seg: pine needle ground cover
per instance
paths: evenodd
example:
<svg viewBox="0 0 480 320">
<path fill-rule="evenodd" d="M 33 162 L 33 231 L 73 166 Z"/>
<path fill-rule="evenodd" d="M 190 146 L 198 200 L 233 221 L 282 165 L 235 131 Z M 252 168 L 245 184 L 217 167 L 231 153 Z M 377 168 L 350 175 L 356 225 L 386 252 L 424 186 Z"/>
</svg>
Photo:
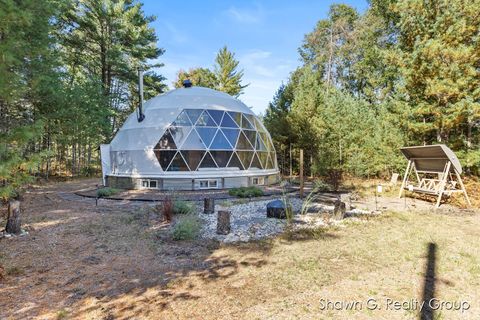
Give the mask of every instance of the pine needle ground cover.
<svg viewBox="0 0 480 320">
<path fill-rule="evenodd" d="M 19 239 L 0 239 L 0 263 L 6 271 L 0 283 L 0 318 L 5 319 L 104 319 L 219 319 L 419 319 L 419 310 L 322 310 L 322 299 L 337 301 L 366 301 L 373 297 L 384 307 L 387 298 L 400 301 L 421 300 L 425 279 L 429 243 L 436 245 L 435 274 L 435 297 L 445 301 L 468 301 L 471 309 L 464 311 L 436 311 L 436 319 L 476 319 L 480 311 L 480 250 L 478 246 L 479 212 L 458 210 L 446 213 L 423 211 L 388 212 L 380 216 L 355 220 L 343 226 L 310 232 L 302 237 L 289 234 L 265 241 L 224 245 L 204 240 L 174 241 L 168 228 L 160 222 L 161 215 L 146 211 L 139 205 L 128 206 L 105 200 L 96 208 L 94 199 L 78 201 L 73 197 L 62 197 L 63 192 L 84 188 L 87 181 L 48 185 L 36 188 L 25 196 L 24 220 L 30 234 Z"/>
</svg>

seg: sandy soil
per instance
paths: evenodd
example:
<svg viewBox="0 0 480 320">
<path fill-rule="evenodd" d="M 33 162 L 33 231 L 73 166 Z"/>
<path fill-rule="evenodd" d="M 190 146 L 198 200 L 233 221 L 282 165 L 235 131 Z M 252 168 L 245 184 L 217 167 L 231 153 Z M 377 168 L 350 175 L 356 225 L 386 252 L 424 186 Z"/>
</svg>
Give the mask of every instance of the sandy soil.
<svg viewBox="0 0 480 320">
<path fill-rule="evenodd" d="M 370 219 L 341 228 L 303 235 L 290 235 L 260 242 L 231 245 L 221 245 L 212 241 L 172 241 L 168 229 L 159 216 L 147 208 L 147 204 L 124 201 L 100 200 L 99 206 L 95 206 L 95 200 L 74 196 L 73 191 L 89 188 L 97 182 L 90 179 L 36 187 L 27 194 L 22 209 L 28 236 L 0 240 L 0 263 L 5 268 L 6 278 L 0 282 L 0 319 L 256 319 L 315 319 L 322 318 L 343 319 L 413 319 L 419 315 L 415 312 L 388 313 L 384 312 L 320 311 L 318 301 L 324 297 L 347 299 L 373 297 L 418 298 L 421 294 L 425 261 L 425 245 L 433 241 L 439 244 L 442 277 L 437 290 L 441 297 L 470 299 L 472 306 L 468 314 L 446 313 L 448 319 L 472 319 L 480 313 L 480 267 L 480 254 L 477 244 L 480 221 L 478 212 L 449 209 L 451 214 L 431 213 L 431 204 L 410 199 L 405 213 Z M 377 206 L 403 210 L 404 199 L 379 198 Z M 356 202 L 358 208 L 375 206 L 374 198 Z"/>
</svg>

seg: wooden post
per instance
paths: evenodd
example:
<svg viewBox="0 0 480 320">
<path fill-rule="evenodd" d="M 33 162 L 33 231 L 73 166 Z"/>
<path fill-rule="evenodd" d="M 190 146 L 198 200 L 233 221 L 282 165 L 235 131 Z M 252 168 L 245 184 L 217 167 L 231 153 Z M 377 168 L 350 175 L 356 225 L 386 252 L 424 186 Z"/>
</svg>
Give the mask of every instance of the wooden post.
<svg viewBox="0 0 480 320">
<path fill-rule="evenodd" d="M 445 187 L 449 172 L 450 172 L 451 163 L 452 162 L 448 161 L 444 170 L 443 175 L 441 180 L 439 189 L 438 194 L 439 192 L 435 208 L 437 208 L 441 205 L 440 204 L 444 191 Z"/>
<path fill-rule="evenodd" d="M 294 176 L 293 175 L 293 165 L 292 150 L 292 146 L 290 143 L 290 152 L 289 150 L 290 158 L 290 177 Z"/>
<path fill-rule="evenodd" d="M 214 213 L 215 209 L 215 203 L 213 198 L 204 198 L 204 212 L 205 214 L 209 214 Z"/>
<path fill-rule="evenodd" d="M 410 173 L 410 169 L 412 162 L 410 159 L 408 162 L 407 168 L 405 172 L 402 184 L 400 188 L 399 196 L 398 196 L 400 199 L 404 190 L 405 185 L 407 181 L 409 173 Z"/>
<path fill-rule="evenodd" d="M 343 202 L 339 200 L 336 200 L 334 204 L 334 209 L 333 214 L 334 218 L 340 220 L 344 218 L 345 217 L 346 209 L 346 204 Z"/>
<path fill-rule="evenodd" d="M 231 229 L 230 219 L 231 213 L 230 211 L 218 211 L 217 222 L 217 229 L 216 233 L 218 234 L 225 235 L 229 234 Z"/>
<path fill-rule="evenodd" d="M 467 192 L 460 175 L 456 169 L 454 169 L 457 179 L 458 180 L 468 205 L 471 207 L 471 203 L 469 198 Z"/>
<path fill-rule="evenodd" d="M 300 181 L 300 198 L 303 198 L 304 194 L 304 171 L 303 154 L 303 149 L 300 149 L 300 171 L 299 175 Z"/>
<path fill-rule="evenodd" d="M 20 206 L 20 202 L 16 200 L 11 200 L 9 201 L 8 210 L 8 214 L 6 227 L 6 231 L 7 233 L 16 234 L 20 234 L 21 232 Z"/>
</svg>

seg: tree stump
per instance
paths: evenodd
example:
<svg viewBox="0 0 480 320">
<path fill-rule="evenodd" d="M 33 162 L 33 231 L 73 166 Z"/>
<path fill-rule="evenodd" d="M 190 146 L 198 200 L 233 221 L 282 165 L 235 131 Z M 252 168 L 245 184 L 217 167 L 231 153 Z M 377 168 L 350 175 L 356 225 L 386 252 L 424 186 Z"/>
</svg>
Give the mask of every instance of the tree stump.
<svg viewBox="0 0 480 320">
<path fill-rule="evenodd" d="M 10 200 L 9 203 L 8 208 L 8 212 L 6 228 L 6 232 L 12 234 L 20 234 L 21 232 L 20 208 L 20 202 L 16 200 Z"/>
<path fill-rule="evenodd" d="M 345 217 L 346 209 L 346 204 L 343 202 L 339 200 L 336 200 L 334 205 L 334 209 L 333 214 L 334 218 L 340 220 L 344 218 Z"/>
<path fill-rule="evenodd" d="M 204 213 L 206 214 L 210 214 L 214 213 L 215 209 L 215 202 L 213 198 L 204 198 Z"/>
<path fill-rule="evenodd" d="M 230 219 L 231 213 L 230 211 L 218 211 L 217 222 L 217 234 L 224 235 L 226 235 L 230 233 L 231 229 Z"/>
</svg>

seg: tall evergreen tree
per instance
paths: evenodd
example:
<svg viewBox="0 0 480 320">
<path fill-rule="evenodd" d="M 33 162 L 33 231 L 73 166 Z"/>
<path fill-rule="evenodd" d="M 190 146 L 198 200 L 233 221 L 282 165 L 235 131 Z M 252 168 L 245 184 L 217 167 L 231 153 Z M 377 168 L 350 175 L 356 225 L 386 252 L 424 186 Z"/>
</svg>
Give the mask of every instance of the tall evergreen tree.
<svg viewBox="0 0 480 320">
<path fill-rule="evenodd" d="M 214 73 L 216 77 L 217 84 L 216 85 L 217 90 L 225 92 L 235 97 L 237 97 L 243 93 L 243 90 L 249 85 L 242 85 L 243 70 L 237 70 L 239 63 L 239 61 L 235 59 L 235 55 L 232 51 L 231 53 L 225 45 L 217 54 L 216 59 L 215 57 Z"/>
<path fill-rule="evenodd" d="M 217 79 L 214 73 L 207 68 L 194 68 L 187 71 L 181 70 L 177 73 L 177 78 L 174 83 L 174 85 L 177 89 L 183 87 L 183 81 L 189 79 L 192 83 L 192 85 L 197 86 L 205 87 L 213 89 L 217 88 Z"/>
</svg>

